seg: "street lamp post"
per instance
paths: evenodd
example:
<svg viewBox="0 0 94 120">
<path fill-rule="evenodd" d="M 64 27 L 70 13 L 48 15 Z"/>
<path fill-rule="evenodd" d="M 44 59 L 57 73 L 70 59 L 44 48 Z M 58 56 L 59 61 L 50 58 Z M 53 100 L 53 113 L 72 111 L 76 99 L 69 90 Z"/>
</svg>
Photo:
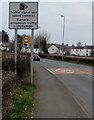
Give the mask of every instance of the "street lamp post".
<svg viewBox="0 0 94 120">
<path fill-rule="evenodd" d="M 65 26 L 65 16 L 61 15 L 62 18 L 64 18 L 63 21 L 63 37 L 62 50 L 62 59 L 63 61 L 64 53 L 64 38 Z"/>
</svg>

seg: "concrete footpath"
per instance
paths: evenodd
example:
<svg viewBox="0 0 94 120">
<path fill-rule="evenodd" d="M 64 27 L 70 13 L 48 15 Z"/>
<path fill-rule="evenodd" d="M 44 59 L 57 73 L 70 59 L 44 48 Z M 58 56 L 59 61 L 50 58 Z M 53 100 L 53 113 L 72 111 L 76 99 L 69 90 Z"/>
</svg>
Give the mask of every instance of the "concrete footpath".
<svg viewBox="0 0 94 120">
<path fill-rule="evenodd" d="M 66 86 L 62 83 L 53 75 L 44 68 L 38 64 L 36 63 L 34 64 L 35 76 L 36 80 L 37 88 L 35 95 L 35 106 L 33 116 L 33 118 L 87 118 L 87 116 L 83 111 L 79 105 L 77 103 L 72 96 L 70 91 L 66 88 Z"/>
</svg>

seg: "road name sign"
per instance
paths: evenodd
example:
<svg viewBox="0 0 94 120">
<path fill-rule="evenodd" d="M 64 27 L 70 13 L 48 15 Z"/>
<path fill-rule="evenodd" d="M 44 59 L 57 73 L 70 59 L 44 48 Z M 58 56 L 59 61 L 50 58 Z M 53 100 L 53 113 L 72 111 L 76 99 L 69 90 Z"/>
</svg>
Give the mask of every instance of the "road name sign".
<svg viewBox="0 0 94 120">
<path fill-rule="evenodd" d="M 38 2 L 10 2 L 9 5 L 9 29 L 38 29 Z"/>
</svg>

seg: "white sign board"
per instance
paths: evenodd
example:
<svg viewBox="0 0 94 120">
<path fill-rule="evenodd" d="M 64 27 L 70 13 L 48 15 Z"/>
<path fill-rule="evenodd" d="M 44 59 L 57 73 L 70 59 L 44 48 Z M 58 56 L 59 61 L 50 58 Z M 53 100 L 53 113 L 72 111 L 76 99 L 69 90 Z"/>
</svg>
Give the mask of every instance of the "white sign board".
<svg viewBox="0 0 94 120">
<path fill-rule="evenodd" d="M 38 29 L 38 2 L 10 2 L 9 5 L 9 29 Z"/>
</svg>

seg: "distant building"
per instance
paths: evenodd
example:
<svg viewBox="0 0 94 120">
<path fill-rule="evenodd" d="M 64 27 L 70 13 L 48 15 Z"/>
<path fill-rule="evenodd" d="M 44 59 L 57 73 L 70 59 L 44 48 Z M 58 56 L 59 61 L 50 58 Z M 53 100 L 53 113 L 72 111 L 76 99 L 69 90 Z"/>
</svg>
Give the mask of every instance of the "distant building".
<svg viewBox="0 0 94 120">
<path fill-rule="evenodd" d="M 25 48 L 21 49 L 21 52 L 24 53 L 31 53 L 31 48 L 25 49 L 27 48 Z M 33 54 L 34 53 L 38 54 L 41 53 L 41 49 L 37 48 L 34 48 L 33 50 Z"/>
<path fill-rule="evenodd" d="M 8 42 L 2 42 L 4 43 L 0 42 L 0 50 L 5 51 L 9 51 L 9 49 Z"/>
<path fill-rule="evenodd" d="M 70 52 L 70 47 L 69 49 L 68 45 L 64 45 L 56 44 L 48 44 L 48 50 L 49 54 L 61 54 L 61 56 L 63 51 L 63 54 L 67 55 L 68 54 L 69 56 Z"/>
<path fill-rule="evenodd" d="M 60 50 L 58 49 L 59 48 L 54 45 L 53 45 L 49 47 L 48 50 L 49 54 L 59 54 L 60 52 Z"/>
<path fill-rule="evenodd" d="M 70 55 L 79 56 L 91 56 L 91 52 L 93 51 L 94 53 L 94 46 L 72 46 L 70 50 Z"/>
<path fill-rule="evenodd" d="M 42 51 L 38 48 L 34 48 L 33 51 L 34 53 L 38 54 Z"/>
</svg>

